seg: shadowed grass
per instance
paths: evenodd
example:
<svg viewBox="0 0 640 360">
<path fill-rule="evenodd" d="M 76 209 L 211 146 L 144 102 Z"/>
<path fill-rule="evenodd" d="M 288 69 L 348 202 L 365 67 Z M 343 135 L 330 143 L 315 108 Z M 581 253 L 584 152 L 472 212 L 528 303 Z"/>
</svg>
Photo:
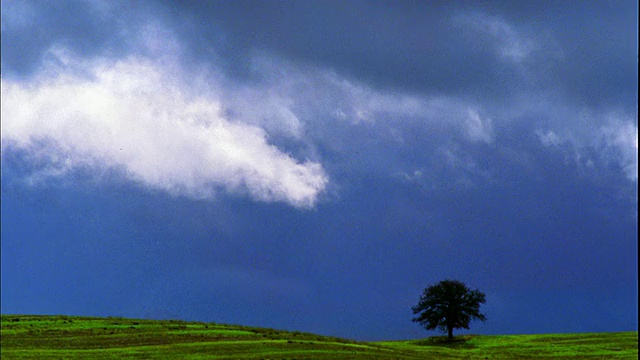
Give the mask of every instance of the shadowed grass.
<svg viewBox="0 0 640 360">
<path fill-rule="evenodd" d="M 630 359 L 638 357 L 638 332 L 610 333 L 561 334 L 494 336 L 478 336 L 472 335 L 458 336 L 452 341 L 439 337 L 407 341 L 361 342 L 313 334 L 243 326 L 169 320 L 163 321 L 114 318 L 102 318 L 57 316 L 1 315 L 1 359 L 108 359 L 112 358 L 147 359 L 390 359 L 460 359 L 464 358 L 493 359 L 526 359 L 543 358 L 600 359 L 605 358 Z"/>
</svg>

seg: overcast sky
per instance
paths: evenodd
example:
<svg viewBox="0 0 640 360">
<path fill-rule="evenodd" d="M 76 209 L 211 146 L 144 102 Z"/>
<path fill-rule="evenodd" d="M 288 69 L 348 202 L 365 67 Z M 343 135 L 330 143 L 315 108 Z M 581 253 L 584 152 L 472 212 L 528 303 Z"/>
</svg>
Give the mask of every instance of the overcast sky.
<svg viewBox="0 0 640 360">
<path fill-rule="evenodd" d="M 638 42 L 638 1 L 207 1 L 2 1 L 2 246 L 2 313 L 54 314 L 170 318 L 271 327 L 367 340 L 416 338 L 431 335 L 410 321 L 424 287 L 450 277 L 486 293 L 486 323 L 473 324 L 467 333 L 504 334 L 637 330 Z"/>
</svg>

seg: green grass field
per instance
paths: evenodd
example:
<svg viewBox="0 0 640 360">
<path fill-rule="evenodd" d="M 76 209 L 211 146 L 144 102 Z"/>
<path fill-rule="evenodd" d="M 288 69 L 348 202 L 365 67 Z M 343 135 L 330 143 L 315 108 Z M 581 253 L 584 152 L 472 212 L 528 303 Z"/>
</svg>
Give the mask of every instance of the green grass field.
<svg viewBox="0 0 640 360">
<path fill-rule="evenodd" d="M 1 315 L 1 359 L 94 359 L 125 358 L 152 359 L 523 359 L 554 358 L 581 359 L 638 359 L 638 332 L 490 336 L 459 336 L 452 342 L 448 342 L 442 337 L 405 341 L 361 342 L 306 333 L 282 331 L 271 329 L 209 323 L 141 320 L 118 318 L 97 318 L 61 316 Z"/>
</svg>

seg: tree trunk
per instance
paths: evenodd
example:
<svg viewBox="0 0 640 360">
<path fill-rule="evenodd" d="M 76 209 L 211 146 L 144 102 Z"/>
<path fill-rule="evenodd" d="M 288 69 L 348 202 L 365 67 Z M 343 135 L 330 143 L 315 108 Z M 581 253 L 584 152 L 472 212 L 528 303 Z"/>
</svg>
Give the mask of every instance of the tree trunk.
<svg viewBox="0 0 640 360">
<path fill-rule="evenodd" d="M 448 327 L 448 340 L 452 340 L 453 338 L 453 327 Z"/>
</svg>

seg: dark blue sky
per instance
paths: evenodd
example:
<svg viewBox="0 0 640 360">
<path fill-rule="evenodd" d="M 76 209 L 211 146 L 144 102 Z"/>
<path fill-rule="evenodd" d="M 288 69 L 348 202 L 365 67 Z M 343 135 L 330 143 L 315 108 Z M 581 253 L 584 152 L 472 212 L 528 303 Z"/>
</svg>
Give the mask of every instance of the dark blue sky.
<svg viewBox="0 0 640 360">
<path fill-rule="evenodd" d="M 233 2 L 167 1 L 2 1 L 2 313 L 64 314 L 200 320 L 298 330 L 365 340 L 414 338 L 431 335 L 409 320 L 424 287 L 450 277 L 487 293 L 486 323 L 473 324 L 470 333 L 499 334 L 638 330 L 637 217 L 637 22 L 637 1 L 544 2 L 353 2 L 237 1 Z"/>
</svg>

